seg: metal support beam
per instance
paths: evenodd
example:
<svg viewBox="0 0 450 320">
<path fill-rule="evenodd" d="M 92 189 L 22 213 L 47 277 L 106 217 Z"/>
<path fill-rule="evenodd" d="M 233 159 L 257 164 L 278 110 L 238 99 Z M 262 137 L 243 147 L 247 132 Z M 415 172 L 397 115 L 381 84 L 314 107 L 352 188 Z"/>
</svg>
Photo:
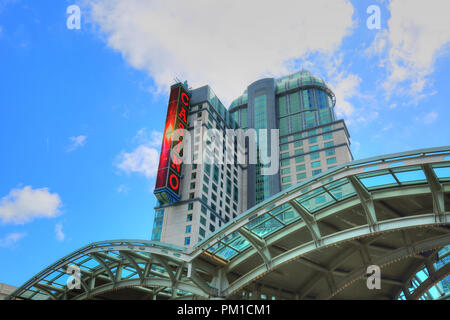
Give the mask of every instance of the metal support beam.
<svg viewBox="0 0 450 320">
<path fill-rule="evenodd" d="M 218 295 L 219 297 L 223 297 L 223 291 L 227 289 L 229 285 L 229 282 L 227 278 L 225 269 L 224 268 L 220 268 L 217 272 L 217 273 L 214 277 L 211 283 L 213 287 L 217 289 L 218 291 Z"/>
<path fill-rule="evenodd" d="M 428 184 L 432 193 L 433 203 L 433 210 L 436 216 L 436 222 L 445 222 L 445 208 L 444 195 L 443 188 L 432 168 L 431 168 L 429 164 L 423 164 L 422 168 L 426 176 Z"/>
<path fill-rule="evenodd" d="M 353 176 L 348 177 L 358 196 L 360 200 L 361 205 L 366 216 L 369 227 L 371 230 L 373 232 L 378 230 L 377 225 L 378 221 L 377 220 L 373 199 L 369 191 L 362 185 L 360 181 Z"/>
<path fill-rule="evenodd" d="M 192 263 L 188 263 L 188 267 L 187 278 L 188 278 L 201 290 L 210 297 L 217 297 L 218 295 L 218 291 L 216 288 L 212 288 L 204 279 L 199 276 L 196 270 L 195 264 L 191 262 Z"/>
<path fill-rule="evenodd" d="M 416 288 L 409 298 L 409 299 L 413 300 L 417 300 L 421 297 L 429 290 L 439 281 L 443 279 L 448 275 L 450 274 L 450 264 L 446 264 L 446 265 L 437 271 L 432 274 L 423 282 Z"/>
<path fill-rule="evenodd" d="M 133 257 L 127 253 L 123 251 L 119 251 L 119 254 L 122 256 L 131 263 L 131 265 L 135 268 L 136 272 L 143 283 L 144 278 L 143 274 L 143 270 L 141 268 L 137 263 Z"/>
<path fill-rule="evenodd" d="M 107 274 L 111 281 L 111 282 L 115 283 L 115 278 L 112 272 L 109 267 L 103 259 L 95 253 L 89 253 L 89 257 L 90 256 L 100 264 L 103 268 L 103 269 Z"/>
<path fill-rule="evenodd" d="M 163 256 L 158 255 L 156 254 L 152 254 L 152 258 L 164 268 L 168 274 L 172 282 L 172 286 L 176 281 L 175 276 L 168 263 L 167 259 Z"/>
<path fill-rule="evenodd" d="M 64 289 L 43 283 L 38 283 L 34 285 L 35 287 L 40 289 L 44 291 L 49 295 L 52 300 L 56 300 L 57 298 L 55 294 L 51 292 L 53 291 L 64 294 L 65 293 L 65 289 Z"/>
<path fill-rule="evenodd" d="M 291 206 L 299 215 L 302 218 L 311 234 L 312 237 L 318 248 L 321 244 L 321 235 L 316 219 L 312 215 L 307 212 L 294 200 L 293 200 L 289 202 Z"/>
<path fill-rule="evenodd" d="M 269 268 L 270 270 L 272 259 L 272 258 L 267 246 L 265 240 L 262 239 L 256 236 L 245 228 L 241 228 L 238 232 L 243 237 L 251 243 L 251 244 L 259 254 L 263 260 L 268 270 Z"/>
</svg>

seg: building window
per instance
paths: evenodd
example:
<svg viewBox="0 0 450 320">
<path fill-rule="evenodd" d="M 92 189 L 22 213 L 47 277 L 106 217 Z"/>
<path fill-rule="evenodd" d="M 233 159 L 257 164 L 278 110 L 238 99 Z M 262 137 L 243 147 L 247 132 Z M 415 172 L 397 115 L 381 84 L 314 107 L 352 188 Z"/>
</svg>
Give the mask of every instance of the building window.
<svg viewBox="0 0 450 320">
<path fill-rule="evenodd" d="M 199 230 L 199 235 L 203 237 L 205 237 L 205 230 L 204 229 L 200 227 Z"/>
<path fill-rule="evenodd" d="M 306 169 L 305 165 L 300 165 L 296 167 L 296 171 L 302 171 L 306 170 Z"/>
<path fill-rule="evenodd" d="M 312 160 L 321 158 L 320 157 L 320 152 L 316 152 L 318 153 L 314 153 L 310 155 L 310 159 Z"/>
<path fill-rule="evenodd" d="M 192 220 L 193 215 L 192 214 L 188 214 L 187 217 L 187 222 L 193 221 Z"/>
<path fill-rule="evenodd" d="M 282 183 L 286 183 L 291 182 L 291 177 L 290 176 L 282 178 Z"/>
<path fill-rule="evenodd" d="M 191 183 L 190 186 L 191 191 L 193 189 L 195 189 L 195 183 Z"/>
<path fill-rule="evenodd" d="M 324 145 L 325 149 L 326 148 L 334 146 L 334 142 L 332 141 L 330 142 L 326 142 Z"/>
<path fill-rule="evenodd" d="M 202 216 L 200 216 L 200 223 L 205 226 L 206 226 L 206 219 Z"/>
<path fill-rule="evenodd" d="M 280 151 L 285 151 L 289 150 L 289 144 L 285 144 L 287 145 L 283 145 L 280 147 Z"/>
<path fill-rule="evenodd" d="M 313 170 L 312 173 L 313 176 L 316 175 L 320 174 L 322 171 L 323 170 L 319 169 L 317 170 Z"/>
<path fill-rule="evenodd" d="M 164 216 L 164 209 L 160 209 L 155 211 L 155 215 L 152 233 L 152 237 L 151 240 L 156 241 L 160 241 Z"/>
<path fill-rule="evenodd" d="M 191 233 L 191 225 L 187 225 L 186 228 L 185 233 Z"/>
<path fill-rule="evenodd" d="M 289 168 L 285 168 L 287 169 L 282 169 L 281 172 L 282 175 L 286 175 L 291 173 L 291 169 Z"/>
<path fill-rule="evenodd" d="M 317 151 L 319 149 L 318 145 L 313 145 L 315 146 L 310 146 L 309 150 L 312 151 Z"/>
<path fill-rule="evenodd" d="M 331 150 L 327 150 L 325 151 L 326 155 L 327 156 L 331 156 L 336 154 L 335 151 L 335 149 L 329 149 Z"/>
<path fill-rule="evenodd" d="M 321 166 L 321 162 L 320 161 L 316 161 L 311 163 L 311 168 L 316 168 Z"/>
<path fill-rule="evenodd" d="M 299 173 L 301 174 L 297 174 L 296 178 L 298 179 L 296 180 L 301 180 L 306 178 L 306 173 Z"/>
<path fill-rule="evenodd" d="M 328 134 L 323 135 L 323 140 L 329 140 L 333 138 L 333 134 L 332 133 L 328 133 Z"/>
<path fill-rule="evenodd" d="M 313 144 L 318 142 L 318 138 L 316 137 L 312 137 L 314 138 L 309 138 L 309 144 Z"/>
<path fill-rule="evenodd" d="M 303 141 L 296 141 L 294 144 L 294 148 L 298 148 L 303 146 Z"/>
<path fill-rule="evenodd" d="M 194 204 L 193 203 L 189 203 L 188 206 L 188 210 L 193 210 L 193 206 Z"/>
<path fill-rule="evenodd" d="M 216 231 L 215 230 L 215 229 L 214 225 L 210 224 L 209 226 L 209 230 L 212 232 Z"/>
<path fill-rule="evenodd" d="M 300 163 L 304 162 L 305 159 L 304 156 L 300 156 L 302 157 L 296 157 L 295 163 L 296 161 L 296 163 Z"/>
<path fill-rule="evenodd" d="M 337 162 L 336 158 L 331 158 L 327 159 L 327 164 L 333 164 Z"/>
<path fill-rule="evenodd" d="M 281 155 L 281 159 L 283 159 L 289 157 L 289 152 L 285 152 L 287 153 L 282 153 Z"/>
</svg>

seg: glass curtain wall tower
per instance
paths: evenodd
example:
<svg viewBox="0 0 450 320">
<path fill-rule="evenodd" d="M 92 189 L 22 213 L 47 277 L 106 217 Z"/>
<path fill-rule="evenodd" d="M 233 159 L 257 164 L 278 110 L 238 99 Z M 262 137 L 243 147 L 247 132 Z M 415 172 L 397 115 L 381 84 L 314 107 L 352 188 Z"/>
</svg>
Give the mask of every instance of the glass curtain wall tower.
<svg viewBox="0 0 450 320">
<path fill-rule="evenodd" d="M 312 75 L 309 71 L 304 70 L 297 73 L 276 79 L 270 78 L 259 80 L 248 86 L 243 95 L 233 101 L 228 111 L 241 128 L 268 129 L 279 129 L 280 141 L 280 171 L 277 175 L 269 176 L 261 176 L 261 164 L 248 166 L 248 190 L 247 206 L 251 207 L 269 197 L 297 183 L 327 170 L 337 165 L 353 160 L 349 145 L 349 135 L 343 120 L 337 120 L 334 110 L 336 101 L 333 93 L 322 79 Z M 267 149 L 272 150 L 269 138 Z"/>
</svg>

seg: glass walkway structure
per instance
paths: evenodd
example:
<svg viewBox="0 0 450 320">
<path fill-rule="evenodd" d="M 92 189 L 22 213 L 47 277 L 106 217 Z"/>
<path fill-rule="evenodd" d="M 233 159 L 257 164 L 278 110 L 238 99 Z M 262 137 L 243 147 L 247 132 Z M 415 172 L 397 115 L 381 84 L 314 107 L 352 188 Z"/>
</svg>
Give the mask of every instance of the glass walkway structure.
<svg viewBox="0 0 450 320">
<path fill-rule="evenodd" d="M 283 191 L 250 209 L 191 249 L 180 248 L 162 243 L 142 240 L 117 240 L 92 243 L 64 257 L 36 275 L 11 294 L 7 299 L 55 300 L 60 299 L 390 299 L 448 299 L 450 291 L 450 201 L 450 146 L 388 155 L 352 162 L 339 166 Z M 381 269 L 381 288 L 369 290 L 367 286 L 367 266 L 376 265 Z M 66 283 L 71 282 L 67 269 L 74 265 L 80 268 L 80 288 L 69 289 Z"/>
</svg>

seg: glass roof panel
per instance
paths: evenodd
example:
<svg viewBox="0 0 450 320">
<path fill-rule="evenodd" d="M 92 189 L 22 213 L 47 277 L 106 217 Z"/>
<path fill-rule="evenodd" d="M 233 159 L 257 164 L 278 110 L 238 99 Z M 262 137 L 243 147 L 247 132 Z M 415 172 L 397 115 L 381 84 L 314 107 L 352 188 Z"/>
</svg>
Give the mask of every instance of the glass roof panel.
<svg viewBox="0 0 450 320">
<path fill-rule="evenodd" d="M 83 267 L 90 269 L 98 268 L 99 264 L 96 260 L 93 259 L 89 259 L 89 260 L 83 263 Z"/>
<path fill-rule="evenodd" d="M 53 282 L 54 284 L 58 284 L 64 286 L 67 284 L 67 280 L 69 279 L 70 275 L 66 273 L 62 273 L 60 277 Z M 82 275 L 82 270 L 81 273 Z"/>
<path fill-rule="evenodd" d="M 341 182 L 340 186 L 335 187 L 327 190 L 339 201 L 353 196 L 356 195 L 355 189 L 354 188 L 352 184 L 346 179 L 342 179 L 342 180 L 346 180 L 347 182 L 343 184 Z"/>
<path fill-rule="evenodd" d="M 436 175 L 439 179 L 448 180 L 450 179 L 450 167 L 442 167 L 438 168 L 434 168 L 434 171 Z"/>
<path fill-rule="evenodd" d="M 300 219 L 300 216 L 293 210 L 289 210 L 287 211 L 286 211 L 277 215 L 276 218 L 281 221 L 284 225 L 287 225 L 291 223 Z"/>
<path fill-rule="evenodd" d="M 300 203 L 306 200 L 308 200 L 312 198 L 325 192 L 325 189 L 322 187 L 315 189 L 314 190 L 303 195 L 297 198 L 296 200 Z"/>
<path fill-rule="evenodd" d="M 269 212 L 273 216 L 281 212 L 291 208 L 290 204 L 286 203 L 287 204 L 284 204 L 276 208 Z"/>
<path fill-rule="evenodd" d="M 252 231 L 253 232 L 262 238 L 282 228 L 283 226 L 280 222 L 275 219 L 271 219 L 269 220 L 264 222 L 260 225 L 253 228 Z"/>
<path fill-rule="evenodd" d="M 245 226 L 247 229 L 251 229 L 257 225 L 258 225 L 262 222 L 272 217 L 267 213 L 263 215 L 252 220 Z"/>
<path fill-rule="evenodd" d="M 399 181 L 403 184 L 412 183 L 422 182 L 426 182 L 426 177 L 423 171 L 421 170 L 408 171 L 400 172 L 395 172 L 395 170 L 393 170 L 395 175 Z"/>
<path fill-rule="evenodd" d="M 366 188 L 370 189 L 368 190 L 375 189 L 380 187 L 384 187 L 392 185 L 393 186 L 398 186 L 398 184 L 392 175 L 393 174 L 384 174 L 382 175 L 369 177 L 365 178 L 361 178 L 360 180 Z"/>
<path fill-rule="evenodd" d="M 241 252 L 246 249 L 250 246 L 250 244 L 245 238 L 241 237 L 239 237 L 232 243 L 229 246 L 238 251 Z"/>
<path fill-rule="evenodd" d="M 328 184 L 328 185 L 324 186 L 327 187 L 325 188 L 329 190 L 333 188 L 338 187 L 349 182 L 350 181 L 346 178 L 344 178 L 339 180 L 338 180 Z"/>
<path fill-rule="evenodd" d="M 216 255 L 224 259 L 228 259 L 227 260 L 233 257 L 238 254 L 238 251 L 231 249 L 233 248 L 228 247 L 224 247 L 224 248 L 217 252 Z"/>
<path fill-rule="evenodd" d="M 237 232 L 233 232 L 233 233 L 221 239 L 221 242 L 228 244 L 232 242 L 237 238 L 240 237 L 239 233 Z"/>
<path fill-rule="evenodd" d="M 207 252 L 214 253 L 222 248 L 223 248 L 224 244 L 223 244 L 219 242 L 215 244 L 206 250 L 209 251 Z"/>
<path fill-rule="evenodd" d="M 360 174 L 356 176 L 361 179 L 363 178 L 374 177 L 383 175 L 392 174 L 388 171 L 390 170 L 379 170 L 379 171 L 363 173 Z"/>
<path fill-rule="evenodd" d="M 312 199 L 305 201 L 301 202 L 300 204 L 311 213 L 315 212 L 319 210 L 336 202 L 328 193 L 324 193 L 320 195 L 317 195 Z"/>
</svg>

